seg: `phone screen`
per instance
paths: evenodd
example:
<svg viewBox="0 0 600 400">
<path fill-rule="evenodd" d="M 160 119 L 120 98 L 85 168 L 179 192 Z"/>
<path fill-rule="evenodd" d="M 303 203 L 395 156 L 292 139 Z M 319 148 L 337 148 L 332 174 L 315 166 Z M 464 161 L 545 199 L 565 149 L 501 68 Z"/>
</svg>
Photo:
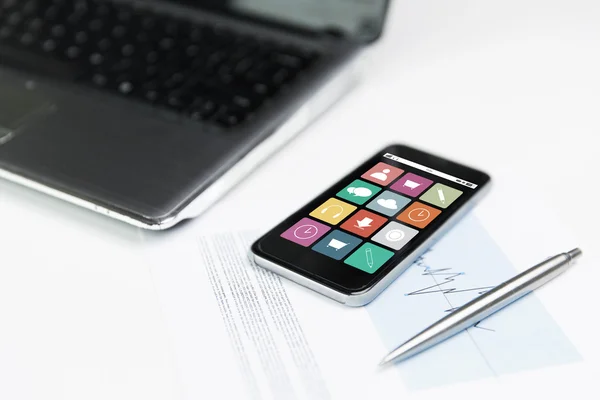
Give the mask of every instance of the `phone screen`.
<svg viewBox="0 0 600 400">
<path fill-rule="evenodd" d="M 384 149 L 276 227 L 254 244 L 253 253 L 343 293 L 354 293 L 365 289 L 375 284 L 418 247 L 450 217 L 489 182 L 489 176 L 479 171 L 406 146 L 398 145 Z"/>
</svg>

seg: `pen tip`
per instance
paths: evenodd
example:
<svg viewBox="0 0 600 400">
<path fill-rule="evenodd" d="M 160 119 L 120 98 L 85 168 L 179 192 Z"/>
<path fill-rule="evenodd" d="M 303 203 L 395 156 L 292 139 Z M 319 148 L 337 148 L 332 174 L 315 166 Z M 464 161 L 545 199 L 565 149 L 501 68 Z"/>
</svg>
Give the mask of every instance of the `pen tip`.
<svg viewBox="0 0 600 400">
<path fill-rule="evenodd" d="M 390 354 L 386 356 L 379 362 L 378 366 L 381 367 L 385 366 L 390 363 L 393 359 L 394 358 L 390 356 L 392 355 Z"/>
</svg>

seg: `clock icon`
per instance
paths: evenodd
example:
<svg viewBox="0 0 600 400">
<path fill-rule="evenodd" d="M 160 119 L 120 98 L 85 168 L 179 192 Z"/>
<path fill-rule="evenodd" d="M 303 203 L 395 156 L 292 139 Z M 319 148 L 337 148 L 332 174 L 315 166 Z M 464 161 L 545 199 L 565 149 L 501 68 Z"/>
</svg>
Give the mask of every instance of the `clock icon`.
<svg viewBox="0 0 600 400">
<path fill-rule="evenodd" d="M 409 212 L 408 217 L 411 220 L 417 222 L 422 222 L 428 219 L 431 215 L 430 211 L 424 208 L 415 208 Z"/>
<path fill-rule="evenodd" d="M 307 240 L 312 238 L 318 234 L 318 228 L 314 225 L 308 224 L 304 224 L 295 229 L 293 234 L 297 238 L 301 240 Z"/>
</svg>

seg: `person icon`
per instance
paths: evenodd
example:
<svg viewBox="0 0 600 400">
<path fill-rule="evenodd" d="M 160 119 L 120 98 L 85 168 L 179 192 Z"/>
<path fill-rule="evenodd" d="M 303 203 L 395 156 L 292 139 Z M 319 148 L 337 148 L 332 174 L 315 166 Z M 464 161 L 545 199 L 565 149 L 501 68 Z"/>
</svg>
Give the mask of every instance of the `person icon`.
<svg viewBox="0 0 600 400">
<path fill-rule="evenodd" d="M 370 175 L 370 177 L 384 182 L 388 179 L 388 175 L 386 174 L 390 173 L 390 169 L 384 169 L 384 170 L 380 172 L 376 172 Z"/>
</svg>

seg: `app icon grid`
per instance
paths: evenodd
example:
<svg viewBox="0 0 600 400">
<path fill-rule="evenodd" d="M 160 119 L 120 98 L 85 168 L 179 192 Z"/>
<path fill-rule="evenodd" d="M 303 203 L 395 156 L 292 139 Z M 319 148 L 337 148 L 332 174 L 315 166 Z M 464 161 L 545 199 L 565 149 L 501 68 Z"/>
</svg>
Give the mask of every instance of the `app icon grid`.
<svg viewBox="0 0 600 400">
<path fill-rule="evenodd" d="M 356 268 L 371 274 L 375 272 L 415 237 L 436 217 L 463 193 L 458 190 L 397 167 L 380 162 L 373 166 L 322 205 L 349 202 L 353 211 L 343 213 L 339 221 L 330 221 L 317 216 L 318 208 L 311 212 L 310 216 L 321 220 L 321 225 L 326 226 L 327 230 L 320 229 L 317 237 L 308 245 L 297 238 L 282 237 L 306 247 L 312 246 L 312 250 Z M 425 207 L 431 214 L 431 220 L 426 224 L 409 226 L 402 219 L 404 215 L 419 205 L 418 200 L 430 203 Z M 436 202 L 433 195 L 440 196 L 438 190 L 440 186 L 444 191 L 446 204 Z M 289 231 L 311 220 L 305 217 L 286 231 L 289 237 Z M 393 179 L 379 174 L 392 173 L 396 174 Z M 373 223 L 375 227 L 364 234 L 361 228 L 371 228 Z M 368 262 L 366 255 L 378 255 Z M 395 200 L 395 208 L 391 205 L 390 199 Z M 376 175 L 367 181 L 361 180 Z M 334 231 L 327 224 L 333 225 Z"/>
</svg>

